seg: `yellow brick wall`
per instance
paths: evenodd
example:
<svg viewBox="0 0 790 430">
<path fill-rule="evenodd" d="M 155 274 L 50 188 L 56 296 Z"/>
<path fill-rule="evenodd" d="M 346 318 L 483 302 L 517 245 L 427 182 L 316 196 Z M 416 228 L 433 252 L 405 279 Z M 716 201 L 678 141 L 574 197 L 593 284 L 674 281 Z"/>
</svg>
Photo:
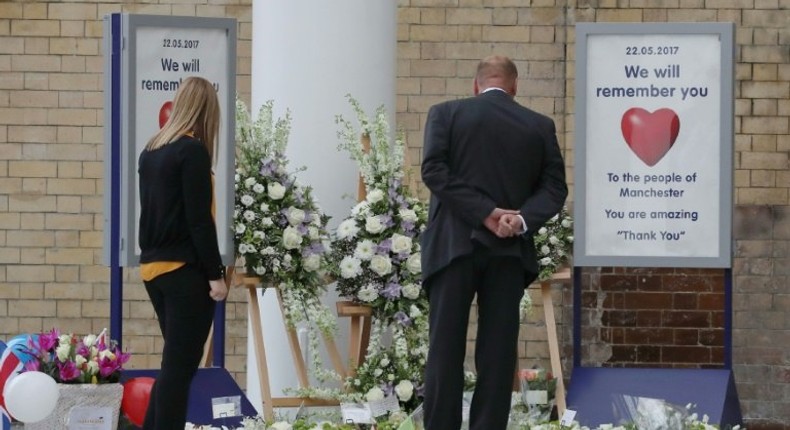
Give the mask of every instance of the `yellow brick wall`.
<svg viewBox="0 0 790 430">
<path fill-rule="evenodd" d="M 103 96 L 102 16 L 113 12 L 238 18 L 237 88 L 243 100 L 250 101 L 251 0 L 68 1 L 0 1 L 0 339 L 55 326 L 82 333 L 99 331 L 108 325 L 109 272 L 102 264 L 103 134 Z M 423 125 L 428 108 L 433 103 L 470 94 L 475 66 L 479 58 L 495 52 L 513 57 L 520 69 L 519 101 L 555 118 L 572 185 L 573 149 L 573 25 L 577 22 L 692 22 L 729 21 L 736 23 L 735 196 L 737 205 L 789 205 L 790 97 L 790 2 L 783 0 L 398 0 L 397 122 L 407 135 L 409 165 L 419 168 Z M 157 367 L 161 340 L 137 272 L 131 269 L 125 273 L 124 344 L 134 352 L 133 367 Z M 246 343 L 246 298 L 241 290 L 234 290 L 228 303 L 227 366 L 244 386 Z M 522 359 L 545 361 L 546 354 L 538 308 L 523 332 Z M 411 183 L 426 197 L 417 174 L 412 174 Z M 558 294 L 554 301 L 568 303 L 567 295 Z"/>
</svg>

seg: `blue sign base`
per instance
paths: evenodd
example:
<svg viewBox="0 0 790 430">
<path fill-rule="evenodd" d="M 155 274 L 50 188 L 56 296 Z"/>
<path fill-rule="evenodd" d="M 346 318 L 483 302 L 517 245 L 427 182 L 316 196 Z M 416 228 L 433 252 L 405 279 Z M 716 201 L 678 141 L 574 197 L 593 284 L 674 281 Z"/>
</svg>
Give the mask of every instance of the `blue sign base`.
<svg viewBox="0 0 790 430">
<path fill-rule="evenodd" d="M 199 368 L 192 382 L 187 414 L 187 421 L 197 425 L 205 425 L 210 424 L 216 427 L 226 426 L 230 428 L 238 427 L 244 417 L 256 417 L 258 413 L 241 389 L 226 369 L 218 367 L 211 368 Z M 240 396 L 241 404 L 241 416 L 214 419 L 212 411 L 212 399 L 220 397 L 233 397 Z M 156 377 L 159 369 L 135 369 L 133 370 L 123 370 L 121 378 L 121 382 L 137 377 Z"/>
<path fill-rule="evenodd" d="M 700 418 L 706 414 L 711 424 L 720 424 L 722 429 L 728 426 L 743 425 L 739 401 L 732 371 L 727 369 L 665 369 L 643 368 L 608 368 L 576 367 L 573 371 L 567 397 L 567 408 L 577 412 L 576 419 L 580 424 L 591 427 L 609 423 L 617 424 L 621 417 L 615 412 L 621 401 L 623 395 L 637 397 L 660 399 L 676 406 L 684 407 L 688 404 L 697 405 L 691 412 L 696 412 Z"/>
</svg>

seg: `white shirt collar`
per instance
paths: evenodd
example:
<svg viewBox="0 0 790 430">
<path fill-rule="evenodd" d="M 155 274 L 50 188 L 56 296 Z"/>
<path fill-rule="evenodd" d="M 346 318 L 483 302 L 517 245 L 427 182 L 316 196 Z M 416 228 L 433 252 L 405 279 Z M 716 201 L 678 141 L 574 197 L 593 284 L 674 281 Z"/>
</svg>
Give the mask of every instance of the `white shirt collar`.
<svg viewBox="0 0 790 430">
<path fill-rule="evenodd" d="M 508 92 L 499 87 L 489 87 L 482 91 L 482 93 L 484 93 L 495 90 L 501 91 L 506 93 Z"/>
</svg>

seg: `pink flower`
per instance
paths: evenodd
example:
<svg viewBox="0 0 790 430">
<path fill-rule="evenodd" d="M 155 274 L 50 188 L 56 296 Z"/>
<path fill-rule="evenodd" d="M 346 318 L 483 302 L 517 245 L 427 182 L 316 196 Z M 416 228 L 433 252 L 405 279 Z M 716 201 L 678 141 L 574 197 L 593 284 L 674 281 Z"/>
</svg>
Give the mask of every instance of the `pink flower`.
<svg viewBox="0 0 790 430">
<path fill-rule="evenodd" d="M 61 380 L 65 382 L 75 379 L 79 377 L 81 373 L 73 361 L 68 361 L 65 363 L 58 363 L 59 375 Z"/>
</svg>

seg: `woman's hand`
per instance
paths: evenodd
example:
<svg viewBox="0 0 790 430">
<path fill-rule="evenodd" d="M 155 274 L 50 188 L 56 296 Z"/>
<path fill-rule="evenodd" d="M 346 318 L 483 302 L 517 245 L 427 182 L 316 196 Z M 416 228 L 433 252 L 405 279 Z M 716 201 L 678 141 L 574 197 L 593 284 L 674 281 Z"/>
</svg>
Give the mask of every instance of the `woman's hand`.
<svg viewBox="0 0 790 430">
<path fill-rule="evenodd" d="M 213 280 L 209 280 L 210 290 L 210 296 L 213 300 L 217 301 L 221 301 L 226 299 L 228 293 L 228 289 L 224 278 Z"/>
</svg>

